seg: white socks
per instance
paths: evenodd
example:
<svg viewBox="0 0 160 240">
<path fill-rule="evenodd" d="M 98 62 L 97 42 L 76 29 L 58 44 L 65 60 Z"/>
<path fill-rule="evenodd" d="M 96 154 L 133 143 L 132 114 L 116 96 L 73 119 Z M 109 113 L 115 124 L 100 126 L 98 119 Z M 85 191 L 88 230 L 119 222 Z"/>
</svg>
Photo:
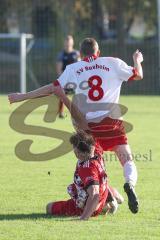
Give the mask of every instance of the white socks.
<svg viewBox="0 0 160 240">
<path fill-rule="evenodd" d="M 124 172 L 124 175 L 126 182 L 130 183 L 134 186 L 136 185 L 137 179 L 137 169 L 135 164 L 134 161 L 128 161 L 124 164 L 123 168 Z"/>
</svg>

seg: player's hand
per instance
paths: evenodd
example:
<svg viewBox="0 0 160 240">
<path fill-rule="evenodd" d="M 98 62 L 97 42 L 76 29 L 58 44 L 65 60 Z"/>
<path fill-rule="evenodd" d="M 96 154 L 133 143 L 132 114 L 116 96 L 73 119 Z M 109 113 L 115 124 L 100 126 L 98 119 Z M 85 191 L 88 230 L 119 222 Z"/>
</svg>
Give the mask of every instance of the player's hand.
<svg viewBox="0 0 160 240">
<path fill-rule="evenodd" d="M 19 93 L 12 93 L 8 95 L 8 99 L 10 103 L 10 104 L 24 100 L 22 98 L 23 94 Z"/>
<path fill-rule="evenodd" d="M 134 62 L 138 63 L 136 62 L 140 63 L 143 62 L 143 54 L 137 49 L 133 54 L 133 58 Z"/>
</svg>

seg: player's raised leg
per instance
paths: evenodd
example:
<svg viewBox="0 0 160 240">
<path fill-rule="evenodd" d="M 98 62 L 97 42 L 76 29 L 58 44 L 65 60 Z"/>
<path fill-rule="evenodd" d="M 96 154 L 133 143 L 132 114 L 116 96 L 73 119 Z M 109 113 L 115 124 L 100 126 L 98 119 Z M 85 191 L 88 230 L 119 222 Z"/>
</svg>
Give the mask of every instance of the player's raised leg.
<svg viewBox="0 0 160 240">
<path fill-rule="evenodd" d="M 135 186 L 137 182 L 137 169 L 135 164 L 133 160 L 131 151 L 130 146 L 126 144 L 127 145 L 119 145 L 113 148 L 114 151 L 121 163 L 123 167 L 124 175 L 126 183 L 124 185 L 124 190 L 126 193 L 128 197 L 128 202 L 129 208 L 133 214 L 138 212 L 139 205 L 137 196 L 135 192 Z"/>
</svg>

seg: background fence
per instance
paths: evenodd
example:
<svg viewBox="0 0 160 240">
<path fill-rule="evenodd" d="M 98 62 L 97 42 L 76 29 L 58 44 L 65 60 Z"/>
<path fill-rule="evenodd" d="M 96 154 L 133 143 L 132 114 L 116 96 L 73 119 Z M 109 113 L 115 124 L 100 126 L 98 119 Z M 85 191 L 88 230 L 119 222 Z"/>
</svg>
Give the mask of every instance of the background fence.
<svg viewBox="0 0 160 240">
<path fill-rule="evenodd" d="M 33 34 L 34 38 L 27 40 L 26 74 L 27 78 L 27 91 L 31 90 L 50 82 L 56 78 L 55 67 L 57 53 L 63 48 L 63 43 L 64 37 L 68 34 L 72 34 L 75 39 L 75 48 L 79 48 L 79 42 L 85 37 L 92 36 L 96 38 L 99 42 L 103 56 L 113 56 L 120 57 L 129 64 L 132 64 L 132 53 L 138 48 L 144 53 L 144 81 L 124 85 L 122 90 L 123 94 L 160 94 L 159 49 L 157 15 L 157 0 L 111 0 L 90 0 L 86 1 L 82 0 L 45 0 L 45 2 L 41 0 L 29 0 L 25 2 L 18 0 L 0 0 L 0 33 L 8 33 L 13 34 L 26 33 Z M 0 93 L 6 93 L 14 91 L 20 91 L 20 38 L 0 38 Z"/>
</svg>

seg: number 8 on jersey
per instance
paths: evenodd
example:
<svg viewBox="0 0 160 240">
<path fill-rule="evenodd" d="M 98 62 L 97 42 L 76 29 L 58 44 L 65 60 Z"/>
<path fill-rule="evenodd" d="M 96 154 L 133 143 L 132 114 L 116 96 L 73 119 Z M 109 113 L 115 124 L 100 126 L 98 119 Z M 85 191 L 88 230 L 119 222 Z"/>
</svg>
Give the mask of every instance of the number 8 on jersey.
<svg viewBox="0 0 160 240">
<path fill-rule="evenodd" d="M 88 96 L 90 100 L 94 101 L 98 101 L 103 98 L 104 94 L 104 92 L 102 88 L 101 87 L 102 83 L 102 79 L 98 76 L 96 75 L 91 76 L 88 80 L 88 84 L 90 88 L 90 90 L 88 92 Z"/>
</svg>

